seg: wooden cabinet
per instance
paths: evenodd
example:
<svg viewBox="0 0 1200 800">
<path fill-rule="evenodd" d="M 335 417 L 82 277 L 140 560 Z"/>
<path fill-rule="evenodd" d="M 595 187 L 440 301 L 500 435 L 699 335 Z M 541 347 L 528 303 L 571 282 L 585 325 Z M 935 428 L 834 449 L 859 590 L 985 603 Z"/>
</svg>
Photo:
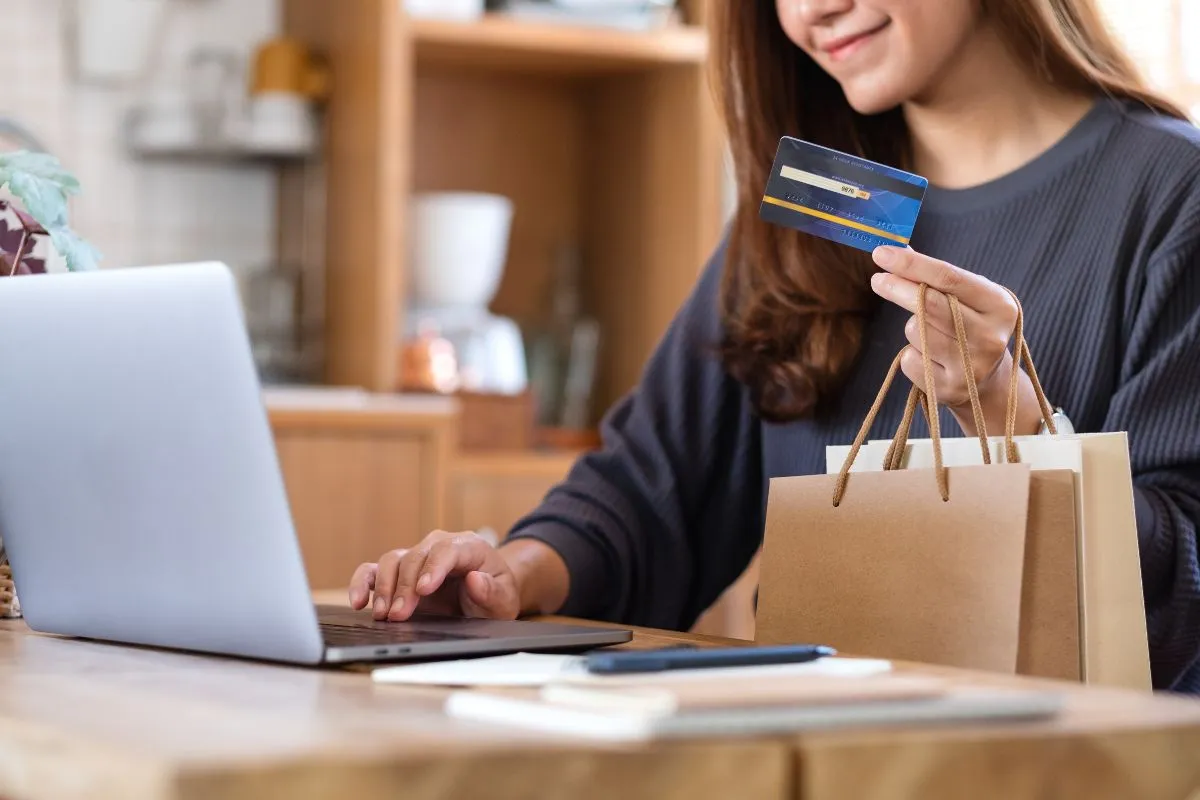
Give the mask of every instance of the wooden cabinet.
<svg viewBox="0 0 1200 800">
<path fill-rule="evenodd" d="M 455 404 L 437 399 L 373 398 L 367 401 L 331 407 L 273 406 L 270 411 L 278 453 L 301 546 L 311 584 L 316 589 L 344 588 L 355 567 L 364 561 L 372 561 L 388 549 L 415 544 L 430 531 L 445 526 L 446 483 L 455 434 Z"/>
<path fill-rule="evenodd" d="M 522 517 L 537 506 L 548 491 L 567 476 L 579 453 L 534 453 L 522 452 L 479 455 L 459 455 L 453 459 L 448 483 L 447 522 L 452 530 L 491 530 L 501 537 Z M 697 633 L 750 640 L 754 638 L 754 598 L 758 581 L 758 560 L 757 556 L 745 572 L 700 618 L 692 630 Z"/>
<path fill-rule="evenodd" d="M 434 529 L 493 531 L 502 538 L 515 522 L 538 505 L 550 488 L 565 477 L 576 457 L 574 453 L 537 453 L 528 451 L 471 455 L 456 452 L 458 404 L 443 398 L 405 398 L 362 395 L 352 402 L 316 404 L 268 403 L 278 454 L 298 535 L 312 585 L 316 589 L 342 589 L 355 567 L 393 548 L 413 545 Z"/>
<path fill-rule="evenodd" d="M 453 530 L 475 530 L 490 529 L 501 537 L 522 517 L 537 507 L 549 490 L 566 477 L 577 456 L 573 453 L 548 454 L 521 452 L 480 455 L 461 455 L 454 460 L 450 472 L 447 506 L 447 523 Z"/>
</svg>

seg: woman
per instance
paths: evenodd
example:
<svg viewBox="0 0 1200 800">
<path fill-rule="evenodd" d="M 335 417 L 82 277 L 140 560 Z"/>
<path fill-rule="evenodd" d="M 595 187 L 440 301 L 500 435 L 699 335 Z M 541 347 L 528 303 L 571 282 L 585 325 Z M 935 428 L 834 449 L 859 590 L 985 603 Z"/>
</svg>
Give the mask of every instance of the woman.
<svg viewBox="0 0 1200 800">
<path fill-rule="evenodd" d="M 918 283 L 929 284 L 930 350 L 946 431 L 956 421 L 966 435 L 975 431 L 944 291 L 959 296 L 988 430 L 1002 429 L 1006 388 L 1015 366 L 1007 348 L 1017 313 L 1005 286 L 1023 299 L 1032 346 L 1050 398 L 1081 431 L 1129 431 L 1135 480 L 1137 520 L 1155 687 L 1200 693 L 1200 566 L 1196 557 L 1200 501 L 1200 135 L 1173 106 L 1146 91 L 1087 0 L 779 0 L 717 4 L 713 51 L 719 94 L 736 163 L 739 204 L 729 234 L 650 362 L 640 385 L 610 412 L 603 424 L 604 449 L 581 458 L 567 479 L 494 550 L 472 534 L 434 533 L 413 550 L 391 552 L 354 573 L 350 602 L 360 609 L 373 600 L 377 618 L 404 620 L 419 606 L 487 617 L 552 612 L 668 628 L 687 628 L 745 568 L 762 540 L 766 483 L 772 476 L 823 473 L 825 445 L 850 442 L 894 354 L 907 343 L 903 372 L 924 387 L 914 314 Z M 794 136 L 925 175 L 931 183 L 910 249 L 881 248 L 872 255 L 759 221 L 758 208 L 780 135 Z M 1036 434 L 1043 423 L 1024 372 L 1018 433 Z M 886 436 L 900 420 L 905 392 L 894 390 L 871 435 Z"/>
</svg>

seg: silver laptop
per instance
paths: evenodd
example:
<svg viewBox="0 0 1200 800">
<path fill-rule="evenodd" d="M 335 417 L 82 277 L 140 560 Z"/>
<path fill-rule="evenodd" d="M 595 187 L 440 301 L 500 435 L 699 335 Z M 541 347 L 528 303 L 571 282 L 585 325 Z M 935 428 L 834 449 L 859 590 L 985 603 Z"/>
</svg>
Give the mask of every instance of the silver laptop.
<svg viewBox="0 0 1200 800">
<path fill-rule="evenodd" d="M 313 606 L 233 276 L 222 263 L 200 263 L 0 279 L 0 521 L 24 615 L 33 630 L 77 637 L 302 664 L 419 659 L 533 650 L 574 650 L 629 641 L 630 631 L 523 621 L 490 621 L 425 616 L 402 623 L 375 622 L 367 612 Z"/>
</svg>

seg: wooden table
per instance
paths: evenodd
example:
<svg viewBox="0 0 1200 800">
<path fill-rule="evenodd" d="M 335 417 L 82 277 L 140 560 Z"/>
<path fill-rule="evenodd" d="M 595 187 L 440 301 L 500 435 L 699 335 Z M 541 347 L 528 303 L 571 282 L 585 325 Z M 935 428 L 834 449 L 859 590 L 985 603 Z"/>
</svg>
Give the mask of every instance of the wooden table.
<svg viewBox="0 0 1200 800">
<path fill-rule="evenodd" d="M 1067 712 L 1057 721 L 1037 724 L 809 734 L 793 737 L 627 746 L 602 745 L 455 721 L 440 714 L 441 690 L 374 686 L 362 671 L 313 670 L 69 640 L 33 634 L 19 621 L 0 623 L 0 796 L 8 800 L 95 798 L 129 800 L 368 798 L 687 798 L 938 798 L 1102 797 L 1200 799 L 1200 702 L 1117 691 L 1068 687 Z M 691 635 L 638 630 L 633 646 L 652 647 L 682 641 L 704 644 L 723 641 Z M 1016 679 L 901 666 L 904 671 L 942 674 L 972 684 L 1026 684 Z"/>
</svg>

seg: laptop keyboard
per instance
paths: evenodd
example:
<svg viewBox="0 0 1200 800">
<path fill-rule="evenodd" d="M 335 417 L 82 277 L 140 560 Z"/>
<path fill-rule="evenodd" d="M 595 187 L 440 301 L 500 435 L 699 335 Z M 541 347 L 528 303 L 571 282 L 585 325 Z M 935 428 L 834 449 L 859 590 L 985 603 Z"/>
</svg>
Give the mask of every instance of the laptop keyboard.
<svg viewBox="0 0 1200 800">
<path fill-rule="evenodd" d="M 382 628 L 321 622 L 319 626 L 327 646 L 342 647 L 361 645 L 421 643 L 472 639 L 477 637 L 468 635 L 429 630 L 415 630 L 398 626 Z"/>
</svg>

